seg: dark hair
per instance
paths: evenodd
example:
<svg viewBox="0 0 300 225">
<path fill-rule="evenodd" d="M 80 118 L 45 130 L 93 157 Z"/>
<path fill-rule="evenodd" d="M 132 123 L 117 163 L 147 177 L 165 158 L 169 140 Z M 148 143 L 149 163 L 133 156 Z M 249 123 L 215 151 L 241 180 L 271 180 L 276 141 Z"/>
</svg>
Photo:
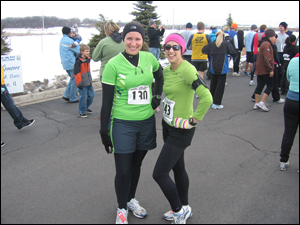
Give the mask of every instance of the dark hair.
<svg viewBox="0 0 300 225">
<path fill-rule="evenodd" d="M 290 36 L 286 38 L 285 42 L 286 46 L 291 46 L 294 41 L 296 40 L 296 36 L 292 34 L 291 36 L 290 34 Z"/>
<path fill-rule="evenodd" d="M 244 46 L 244 31 L 243 30 L 239 30 L 237 31 L 238 39 L 238 48 L 241 52 Z"/>
</svg>

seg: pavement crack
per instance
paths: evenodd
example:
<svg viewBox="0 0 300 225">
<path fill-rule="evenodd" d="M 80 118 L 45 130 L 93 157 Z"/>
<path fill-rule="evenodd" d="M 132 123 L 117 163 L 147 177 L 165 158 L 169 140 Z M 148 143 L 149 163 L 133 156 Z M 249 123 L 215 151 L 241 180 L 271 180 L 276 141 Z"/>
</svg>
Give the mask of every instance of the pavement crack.
<svg viewBox="0 0 300 225">
<path fill-rule="evenodd" d="M 48 114 L 44 111 L 40 109 L 35 109 L 43 113 L 46 118 L 50 120 L 52 120 L 61 124 L 63 124 L 67 126 L 68 127 L 74 127 L 66 123 L 55 119 L 48 116 Z"/>
<path fill-rule="evenodd" d="M 269 153 L 278 154 L 278 151 L 271 151 L 270 149 L 270 151 L 258 148 L 255 144 L 248 140 L 244 139 L 244 138 L 234 134 L 227 133 L 223 131 L 218 128 L 214 130 L 218 133 L 221 133 L 226 135 L 240 139 L 245 142 L 249 144 L 255 149 L 261 152 Z"/>
</svg>

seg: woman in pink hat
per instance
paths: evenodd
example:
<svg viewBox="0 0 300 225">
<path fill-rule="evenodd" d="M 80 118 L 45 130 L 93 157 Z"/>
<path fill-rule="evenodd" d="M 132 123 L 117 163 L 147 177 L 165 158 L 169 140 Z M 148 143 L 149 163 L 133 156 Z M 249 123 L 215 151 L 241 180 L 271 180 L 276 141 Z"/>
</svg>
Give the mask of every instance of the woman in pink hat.
<svg viewBox="0 0 300 225">
<path fill-rule="evenodd" d="M 164 111 L 162 123 L 164 144 L 155 166 L 153 173 L 153 177 L 160 187 L 168 200 L 172 210 L 164 214 L 165 220 L 174 220 L 174 223 L 184 223 L 188 218 L 192 216 L 192 210 L 189 204 L 188 199 L 189 179 L 185 169 L 184 156 L 185 149 L 190 145 L 195 131 L 195 127 L 198 121 L 203 119 L 212 102 L 212 97 L 208 88 L 204 81 L 199 75 L 195 67 L 185 60 L 182 59 L 182 56 L 185 51 L 185 42 L 183 37 L 179 34 L 173 33 L 166 38 L 164 45 L 164 49 L 170 65 L 164 68 L 163 72 L 164 82 L 163 90 L 165 94 L 163 102 Z M 194 111 L 193 106 L 194 92 L 196 92 L 200 99 L 197 109 Z M 172 169 L 174 173 L 175 182 L 170 178 L 169 174 Z"/>
</svg>

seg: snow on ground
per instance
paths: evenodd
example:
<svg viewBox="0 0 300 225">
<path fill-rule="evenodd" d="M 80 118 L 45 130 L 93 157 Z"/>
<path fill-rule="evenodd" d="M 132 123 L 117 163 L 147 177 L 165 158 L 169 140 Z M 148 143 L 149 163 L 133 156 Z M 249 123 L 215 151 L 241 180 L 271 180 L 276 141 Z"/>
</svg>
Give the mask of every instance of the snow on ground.
<svg viewBox="0 0 300 225">
<path fill-rule="evenodd" d="M 66 71 L 62 67 L 59 52 L 59 44 L 62 37 L 61 31 L 62 27 L 52 27 L 54 28 L 43 29 L 33 29 L 7 28 L 3 29 L 8 33 L 14 33 L 35 34 L 35 35 L 17 36 L 9 36 L 7 40 L 13 50 L 10 54 L 13 55 L 21 55 L 22 61 L 22 70 L 23 84 L 34 81 L 39 81 L 43 82 L 44 79 L 48 79 L 50 86 L 56 80 L 56 76 L 64 75 L 68 78 Z M 91 28 L 79 27 L 79 33 L 82 37 L 83 43 L 87 44 L 92 37 L 92 34 L 99 34 L 98 30 L 95 28 Z M 93 79 L 99 78 L 99 70 L 102 62 L 94 62 L 92 59 L 91 64 L 91 70 Z M 177 32 L 181 32 L 184 30 L 165 30 L 164 38 L 171 33 Z M 167 59 L 159 61 L 164 68 L 168 63 Z M 245 61 L 245 56 L 241 56 L 241 62 Z M 205 30 L 205 33 L 209 34 L 211 30 Z M 43 31 L 45 35 L 36 35 L 42 33 Z M 298 32 L 294 35 L 299 36 Z M 191 32 L 197 32 L 196 29 Z M 247 31 L 243 34 L 246 35 Z"/>
</svg>

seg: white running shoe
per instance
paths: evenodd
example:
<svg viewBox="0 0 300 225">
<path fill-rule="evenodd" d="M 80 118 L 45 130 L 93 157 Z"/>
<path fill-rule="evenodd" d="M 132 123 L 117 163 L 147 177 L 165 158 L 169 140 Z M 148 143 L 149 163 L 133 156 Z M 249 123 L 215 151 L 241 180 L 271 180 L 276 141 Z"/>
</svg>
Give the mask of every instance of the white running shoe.
<svg viewBox="0 0 300 225">
<path fill-rule="evenodd" d="M 290 165 L 289 161 L 285 162 L 280 162 L 279 170 L 280 169 L 282 171 L 286 170 L 286 168 Z"/>
<path fill-rule="evenodd" d="M 224 107 L 225 106 L 221 105 L 212 104 L 212 107 L 210 108 L 215 109 L 223 109 Z"/>
<path fill-rule="evenodd" d="M 234 73 L 233 71 L 232 76 L 240 76 L 239 73 L 235 72 Z"/>
<path fill-rule="evenodd" d="M 254 107 L 252 108 L 255 110 L 259 109 L 258 104 L 259 103 L 255 103 Z"/>
<path fill-rule="evenodd" d="M 116 223 L 114 224 L 128 224 L 127 215 L 128 217 L 128 210 L 123 209 L 125 208 L 119 209 L 118 207 L 117 212 Z"/>
<path fill-rule="evenodd" d="M 254 86 L 255 84 L 256 83 L 252 80 L 251 79 L 249 84 L 250 86 Z"/>
<path fill-rule="evenodd" d="M 172 224 L 186 224 L 186 220 L 191 216 L 192 212 L 192 211 L 191 207 L 182 207 L 183 213 L 180 215 L 175 215 L 178 213 L 173 213 L 173 220 Z"/>
<path fill-rule="evenodd" d="M 276 102 L 280 104 L 285 102 L 285 99 L 281 98 L 277 101 Z"/>
<path fill-rule="evenodd" d="M 131 202 L 127 202 L 127 206 L 130 212 L 131 211 L 132 211 L 135 217 L 140 218 L 145 218 L 147 216 L 147 212 L 144 208 L 140 206 L 138 201 L 134 198 L 133 198 L 129 201 Z"/>
<path fill-rule="evenodd" d="M 266 102 L 261 102 L 261 101 L 256 105 L 264 111 L 268 112 L 269 110 L 269 109 L 265 103 Z"/>
<path fill-rule="evenodd" d="M 163 216 L 164 219 L 168 221 L 173 221 L 174 217 L 173 215 L 174 213 L 171 209 L 171 211 L 166 212 Z M 192 212 L 192 208 L 188 205 L 184 206 L 182 206 L 183 208 L 187 210 L 186 208 L 188 208 L 189 212 L 189 214 L 188 218 L 192 217 L 193 213 Z"/>
</svg>

